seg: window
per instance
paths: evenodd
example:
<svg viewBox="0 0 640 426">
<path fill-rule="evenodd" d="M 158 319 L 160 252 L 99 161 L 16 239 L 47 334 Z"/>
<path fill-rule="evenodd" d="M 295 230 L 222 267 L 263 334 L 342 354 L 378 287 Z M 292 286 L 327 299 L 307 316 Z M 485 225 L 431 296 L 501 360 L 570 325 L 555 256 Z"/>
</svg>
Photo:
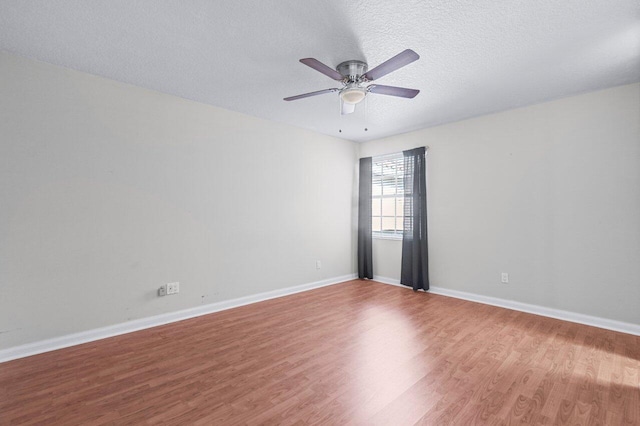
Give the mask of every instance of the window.
<svg viewBox="0 0 640 426">
<path fill-rule="evenodd" d="M 374 238 L 402 239 L 403 230 L 404 190 L 404 162 L 403 153 L 399 153 L 372 158 L 372 229 Z"/>
</svg>

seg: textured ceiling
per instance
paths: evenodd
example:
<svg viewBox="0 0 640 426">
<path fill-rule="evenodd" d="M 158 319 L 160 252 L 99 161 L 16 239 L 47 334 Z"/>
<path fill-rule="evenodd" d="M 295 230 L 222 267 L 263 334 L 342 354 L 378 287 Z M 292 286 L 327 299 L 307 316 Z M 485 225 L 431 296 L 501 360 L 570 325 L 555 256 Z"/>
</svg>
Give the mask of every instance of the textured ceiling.
<svg viewBox="0 0 640 426">
<path fill-rule="evenodd" d="M 393 1 L 295 0 L 228 1 L 82 0 L 1 0 L 0 5 L 0 48 L 17 54 L 217 106 L 351 140 L 364 141 L 573 94 L 640 81 L 640 3 L 636 0 L 537 0 L 493 1 L 433 0 Z M 372 67 L 407 48 L 415 50 L 422 59 L 380 79 L 378 83 L 420 89 L 421 93 L 413 100 L 371 94 L 353 115 L 340 116 L 338 95 L 333 93 L 286 103 L 281 98 L 340 85 L 297 61 L 311 56 L 333 67 L 347 59 L 365 60 Z"/>
</svg>

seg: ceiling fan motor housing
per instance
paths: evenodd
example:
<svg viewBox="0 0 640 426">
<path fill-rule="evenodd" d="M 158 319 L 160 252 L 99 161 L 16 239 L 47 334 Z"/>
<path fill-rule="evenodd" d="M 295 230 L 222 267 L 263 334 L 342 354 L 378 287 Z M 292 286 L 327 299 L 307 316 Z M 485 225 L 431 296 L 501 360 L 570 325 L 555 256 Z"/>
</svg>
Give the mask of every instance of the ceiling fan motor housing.
<svg viewBox="0 0 640 426">
<path fill-rule="evenodd" d="M 342 75 L 350 82 L 358 82 L 361 78 L 368 70 L 368 66 L 365 62 L 357 60 L 351 60 L 340 63 L 335 69 Z"/>
</svg>

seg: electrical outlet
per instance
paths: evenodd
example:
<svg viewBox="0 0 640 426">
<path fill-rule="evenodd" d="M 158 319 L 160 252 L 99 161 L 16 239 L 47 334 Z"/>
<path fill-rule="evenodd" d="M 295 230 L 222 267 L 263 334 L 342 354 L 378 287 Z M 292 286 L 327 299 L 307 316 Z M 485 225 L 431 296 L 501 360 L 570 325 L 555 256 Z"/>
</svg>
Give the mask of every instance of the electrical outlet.
<svg viewBox="0 0 640 426">
<path fill-rule="evenodd" d="M 322 261 L 318 260 L 316 262 L 316 269 L 321 269 L 321 262 Z"/>
<path fill-rule="evenodd" d="M 158 295 L 159 297 L 166 296 L 166 286 L 162 285 L 158 290 Z"/>
<path fill-rule="evenodd" d="M 168 283 L 166 286 L 166 292 L 168 295 L 175 294 L 179 293 L 179 282 L 176 282 L 172 283 Z"/>
<path fill-rule="evenodd" d="M 501 282 L 503 283 L 507 283 L 509 282 L 509 278 L 508 273 L 504 272 L 502 272 L 501 275 Z"/>
</svg>

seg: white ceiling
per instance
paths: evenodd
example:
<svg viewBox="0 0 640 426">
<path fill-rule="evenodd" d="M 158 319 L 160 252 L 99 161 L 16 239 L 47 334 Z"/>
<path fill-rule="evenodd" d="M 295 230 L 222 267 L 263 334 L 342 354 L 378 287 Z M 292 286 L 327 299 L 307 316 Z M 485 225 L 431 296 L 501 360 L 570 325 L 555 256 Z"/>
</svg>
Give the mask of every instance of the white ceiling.
<svg viewBox="0 0 640 426">
<path fill-rule="evenodd" d="M 633 0 L 513 0 L 509 1 L 445 0 L 359 0 L 355 1 L 333 0 L 311 1 L 289 0 L 179 1 L 133 0 L 0 0 L 0 48 L 17 54 L 217 106 L 351 140 L 364 141 L 587 91 L 640 81 L 640 2 Z M 338 95 L 333 93 L 286 103 L 281 98 L 340 85 L 297 61 L 311 56 L 332 67 L 347 59 L 366 60 L 371 68 L 407 48 L 415 50 L 422 59 L 376 81 L 382 84 L 420 89 L 421 93 L 413 100 L 369 94 L 365 107 L 348 116 L 340 116 Z"/>
</svg>

